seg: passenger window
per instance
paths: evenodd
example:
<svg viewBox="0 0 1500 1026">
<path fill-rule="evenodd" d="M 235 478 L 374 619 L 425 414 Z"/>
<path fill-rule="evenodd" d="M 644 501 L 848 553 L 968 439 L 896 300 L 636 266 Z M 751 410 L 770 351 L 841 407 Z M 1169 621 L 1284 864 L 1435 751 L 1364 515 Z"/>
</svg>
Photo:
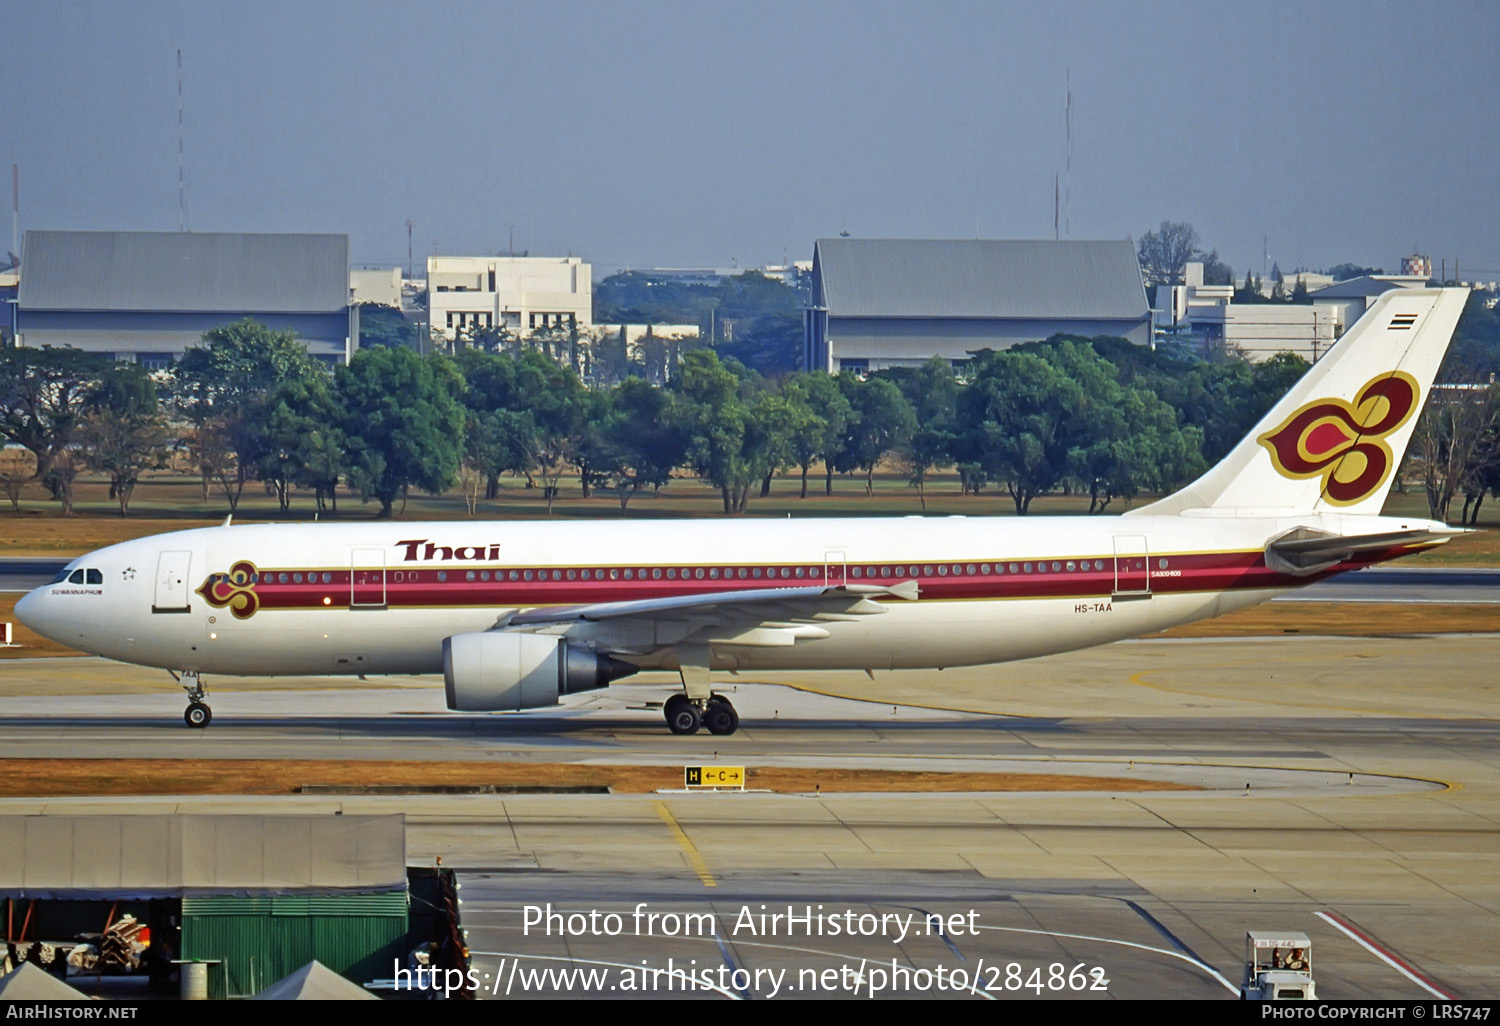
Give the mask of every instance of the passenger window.
<svg viewBox="0 0 1500 1026">
<path fill-rule="evenodd" d="M 102 571 L 96 569 L 86 569 L 86 582 L 91 585 L 102 585 L 103 581 Z"/>
</svg>

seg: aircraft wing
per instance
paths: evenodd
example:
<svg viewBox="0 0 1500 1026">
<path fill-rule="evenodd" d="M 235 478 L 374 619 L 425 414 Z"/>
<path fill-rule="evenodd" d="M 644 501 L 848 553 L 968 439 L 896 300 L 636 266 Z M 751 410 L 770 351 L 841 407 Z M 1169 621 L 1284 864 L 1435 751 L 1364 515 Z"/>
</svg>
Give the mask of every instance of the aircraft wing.
<svg viewBox="0 0 1500 1026">
<path fill-rule="evenodd" d="M 1349 536 L 1327 534 L 1306 529 L 1299 529 L 1271 540 L 1266 547 L 1267 563 L 1275 569 L 1300 575 L 1314 573 L 1364 552 L 1421 544 L 1440 544 L 1468 531 L 1419 529 Z"/>
<path fill-rule="evenodd" d="M 824 622 L 854 620 L 887 612 L 885 604 L 875 599 L 916 600 L 919 588 L 915 579 L 887 585 L 861 584 L 719 591 L 705 594 L 520 611 L 498 624 L 496 628 L 556 634 L 598 650 L 625 654 L 644 653 L 668 646 L 730 644 L 755 647 L 786 646 L 829 636 Z"/>
</svg>

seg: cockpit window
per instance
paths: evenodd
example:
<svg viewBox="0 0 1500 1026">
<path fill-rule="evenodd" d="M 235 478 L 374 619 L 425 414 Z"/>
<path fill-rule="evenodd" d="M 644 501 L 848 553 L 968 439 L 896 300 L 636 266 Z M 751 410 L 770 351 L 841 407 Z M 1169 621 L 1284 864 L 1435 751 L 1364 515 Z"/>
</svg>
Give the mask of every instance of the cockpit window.
<svg viewBox="0 0 1500 1026">
<path fill-rule="evenodd" d="M 49 584 L 54 585 L 62 583 L 68 580 L 70 572 L 68 568 L 65 567 L 60 571 Z"/>
<path fill-rule="evenodd" d="M 103 585 L 103 576 L 101 571 L 97 569 L 88 569 L 85 571 L 86 577 L 86 583 L 90 585 Z"/>
<path fill-rule="evenodd" d="M 83 569 L 79 569 L 72 572 L 67 579 L 69 583 L 76 584 L 83 584 L 85 580 L 85 573 Z"/>
</svg>

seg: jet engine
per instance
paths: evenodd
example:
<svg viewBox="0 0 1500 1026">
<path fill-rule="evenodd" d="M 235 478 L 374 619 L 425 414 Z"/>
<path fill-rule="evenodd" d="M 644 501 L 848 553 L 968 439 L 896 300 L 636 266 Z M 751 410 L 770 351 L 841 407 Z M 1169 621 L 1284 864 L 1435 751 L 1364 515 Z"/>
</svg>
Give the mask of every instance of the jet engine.
<svg viewBox="0 0 1500 1026">
<path fill-rule="evenodd" d="M 443 659 L 447 707 L 459 711 L 510 711 L 555 705 L 563 695 L 605 687 L 613 680 L 638 672 L 634 665 L 569 646 L 563 639 L 548 635 L 497 631 L 454 635 L 443 640 Z"/>
</svg>

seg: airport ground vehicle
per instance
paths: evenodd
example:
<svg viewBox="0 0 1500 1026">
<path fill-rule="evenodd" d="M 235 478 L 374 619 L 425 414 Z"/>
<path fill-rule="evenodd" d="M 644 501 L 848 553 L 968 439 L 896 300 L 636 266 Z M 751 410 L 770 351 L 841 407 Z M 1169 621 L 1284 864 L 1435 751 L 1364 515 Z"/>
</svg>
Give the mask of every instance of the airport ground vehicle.
<svg viewBox="0 0 1500 1026">
<path fill-rule="evenodd" d="M 1312 944 L 1305 934 L 1292 932 L 1248 931 L 1246 937 L 1246 957 L 1240 997 L 1249 1000 L 1316 1000 L 1316 989 L 1312 974 Z"/>
</svg>

